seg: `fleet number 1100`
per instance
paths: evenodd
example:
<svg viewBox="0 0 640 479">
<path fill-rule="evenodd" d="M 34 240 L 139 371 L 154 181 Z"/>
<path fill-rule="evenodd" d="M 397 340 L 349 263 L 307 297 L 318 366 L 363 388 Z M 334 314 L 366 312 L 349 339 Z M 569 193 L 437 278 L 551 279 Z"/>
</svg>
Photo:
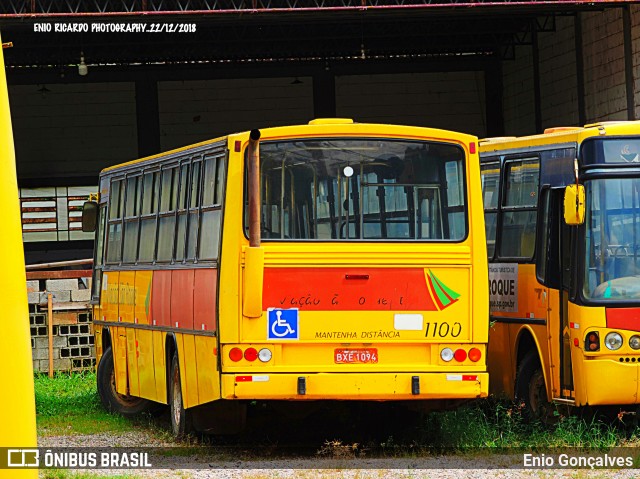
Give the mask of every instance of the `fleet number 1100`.
<svg viewBox="0 0 640 479">
<path fill-rule="evenodd" d="M 462 327 L 460 322 L 456 322 L 451 325 L 447 322 L 439 322 L 431 323 L 426 323 L 426 328 L 425 337 L 430 337 L 434 338 L 438 337 L 442 338 L 446 337 L 450 337 L 457 338 L 461 333 Z"/>
</svg>

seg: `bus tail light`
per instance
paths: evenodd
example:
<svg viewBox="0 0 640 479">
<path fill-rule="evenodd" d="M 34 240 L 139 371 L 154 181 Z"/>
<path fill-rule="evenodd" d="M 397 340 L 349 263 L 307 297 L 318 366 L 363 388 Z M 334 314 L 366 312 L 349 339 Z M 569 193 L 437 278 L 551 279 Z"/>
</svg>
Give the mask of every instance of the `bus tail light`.
<svg viewBox="0 0 640 479">
<path fill-rule="evenodd" d="M 229 357 L 232 361 L 237 362 L 241 360 L 243 356 L 242 350 L 240 348 L 234 347 L 229 352 Z"/>
<path fill-rule="evenodd" d="M 272 353 L 269 349 L 265 348 L 264 348 L 259 351 L 258 356 L 259 360 L 262 362 L 266 362 L 270 361 L 272 357 Z"/>
<path fill-rule="evenodd" d="M 463 349 L 457 349 L 454 354 L 454 357 L 457 362 L 462 362 L 466 360 L 467 356 L 467 354 L 465 350 Z"/>
<path fill-rule="evenodd" d="M 453 351 L 449 348 L 445 348 L 441 351 L 440 355 L 442 360 L 446 362 L 450 362 L 453 359 L 454 355 Z"/>
<path fill-rule="evenodd" d="M 469 359 L 473 362 L 476 362 L 480 360 L 482 355 L 481 351 L 477 348 L 473 348 L 469 351 L 468 355 Z"/>
<path fill-rule="evenodd" d="M 590 352 L 594 351 L 598 351 L 600 348 L 599 340 L 599 336 L 597 332 L 589 332 L 586 337 L 585 340 L 585 350 Z"/>
<path fill-rule="evenodd" d="M 248 361 L 252 362 L 256 360 L 258 357 L 258 353 L 256 349 L 254 348 L 249 348 L 245 350 L 244 354 L 244 358 Z"/>
</svg>

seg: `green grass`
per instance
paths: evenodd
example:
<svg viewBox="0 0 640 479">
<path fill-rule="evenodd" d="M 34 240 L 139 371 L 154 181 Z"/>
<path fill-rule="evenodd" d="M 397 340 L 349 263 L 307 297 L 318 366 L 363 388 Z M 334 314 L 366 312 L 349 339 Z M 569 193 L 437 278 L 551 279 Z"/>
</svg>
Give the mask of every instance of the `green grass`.
<svg viewBox="0 0 640 479">
<path fill-rule="evenodd" d="M 96 388 L 96 378 L 94 373 L 74 373 L 70 374 L 59 374 L 51 378 L 45 375 L 37 375 L 34 379 L 35 387 L 36 417 L 38 434 L 42 436 L 53 435 L 88 434 L 99 432 L 121 432 L 133 430 L 136 424 L 120 416 L 107 413 L 101 405 Z"/>
<path fill-rule="evenodd" d="M 558 415 L 556 424 L 544 425 L 539 422 L 525 420 L 523 406 L 507 401 L 498 401 L 490 399 L 456 410 L 428 415 L 422 428 L 423 438 L 422 444 L 437 447 L 460 449 L 493 448 L 517 448 L 524 449 L 570 447 L 605 449 L 618 446 L 636 444 L 640 435 L 640 430 L 635 427 L 627 427 L 619 421 L 608 421 L 601 418 L 584 418 L 574 415 Z"/>
<path fill-rule="evenodd" d="M 557 423 L 551 426 L 525 420 L 523 407 L 508 401 L 490 398 L 450 411 L 427 414 L 421 421 L 415 416 L 405 422 L 405 432 L 371 445 L 386 452 L 401 454 L 428 448 L 443 448 L 457 450 L 516 448 L 525 449 L 562 447 L 609 448 L 619 446 L 640 446 L 640 429 L 630 424 L 636 418 L 633 414 L 619 416 L 629 424 L 625 424 L 618 420 L 585 419 L 574 415 L 558 415 Z M 165 426 L 160 425 L 148 416 L 132 419 L 110 414 L 103 409 L 96 391 L 96 380 L 94 372 L 68 375 L 60 374 L 51 379 L 44 375 L 35 376 L 35 388 L 38 434 L 42 436 L 86 434 L 101 432 L 117 433 L 144 429 L 159 437 L 170 440 Z"/>
</svg>

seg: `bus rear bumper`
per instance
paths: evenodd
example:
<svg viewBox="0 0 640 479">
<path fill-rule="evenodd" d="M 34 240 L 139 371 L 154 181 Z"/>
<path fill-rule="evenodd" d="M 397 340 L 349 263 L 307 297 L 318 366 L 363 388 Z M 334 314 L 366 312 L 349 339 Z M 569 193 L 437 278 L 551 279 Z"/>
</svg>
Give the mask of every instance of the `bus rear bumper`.
<svg viewBox="0 0 640 479">
<path fill-rule="evenodd" d="M 584 381 L 586 396 L 586 403 L 593 406 L 602 405 L 614 405 L 639 404 L 638 390 L 640 371 L 640 364 L 624 363 L 609 359 L 595 359 L 582 361 L 582 376 Z"/>
<path fill-rule="evenodd" d="M 227 399 L 318 400 L 330 399 L 343 400 L 414 400 L 437 399 L 465 399 L 485 397 L 488 395 L 488 373 L 329 373 L 271 374 L 222 374 L 222 398 Z"/>
</svg>

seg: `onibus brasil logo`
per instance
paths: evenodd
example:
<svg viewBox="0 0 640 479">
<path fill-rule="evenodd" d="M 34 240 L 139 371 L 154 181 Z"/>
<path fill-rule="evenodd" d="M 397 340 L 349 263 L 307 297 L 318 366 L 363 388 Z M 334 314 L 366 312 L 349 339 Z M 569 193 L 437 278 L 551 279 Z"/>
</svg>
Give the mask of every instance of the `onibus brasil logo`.
<svg viewBox="0 0 640 479">
<path fill-rule="evenodd" d="M 438 279 L 432 271 L 428 269 L 427 279 L 430 293 L 435 303 L 438 310 L 440 311 L 452 305 L 459 299 L 461 295 L 445 285 L 442 281 Z"/>
</svg>

